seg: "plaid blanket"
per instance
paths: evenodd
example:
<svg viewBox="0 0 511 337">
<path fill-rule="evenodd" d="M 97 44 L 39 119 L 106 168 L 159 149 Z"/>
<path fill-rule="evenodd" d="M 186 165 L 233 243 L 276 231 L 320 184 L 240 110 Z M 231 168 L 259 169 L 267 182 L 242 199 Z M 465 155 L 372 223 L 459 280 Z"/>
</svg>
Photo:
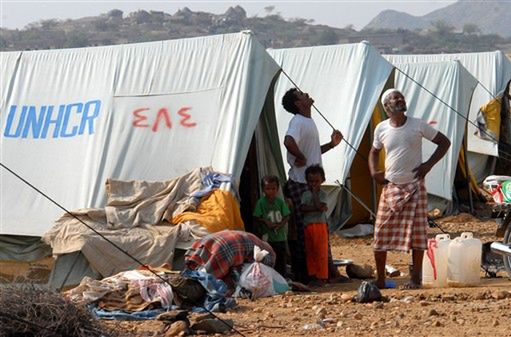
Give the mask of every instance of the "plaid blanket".
<svg viewBox="0 0 511 337">
<path fill-rule="evenodd" d="M 273 268 L 275 261 L 275 254 L 271 246 L 254 235 L 246 232 L 234 230 L 224 230 L 209 235 L 199 240 L 195 241 L 185 255 L 185 263 L 187 268 L 193 270 L 201 268 L 218 279 L 222 279 L 230 274 L 231 267 L 240 266 L 245 263 L 250 263 L 254 261 L 254 246 L 256 245 L 270 253 L 261 262 Z"/>
<path fill-rule="evenodd" d="M 374 241 L 374 251 L 383 251 L 394 250 L 398 251 L 423 250 L 427 250 L 427 195 L 424 180 L 413 182 L 412 183 L 399 185 L 389 183 L 384 187 L 381 195 L 375 224 Z"/>
</svg>

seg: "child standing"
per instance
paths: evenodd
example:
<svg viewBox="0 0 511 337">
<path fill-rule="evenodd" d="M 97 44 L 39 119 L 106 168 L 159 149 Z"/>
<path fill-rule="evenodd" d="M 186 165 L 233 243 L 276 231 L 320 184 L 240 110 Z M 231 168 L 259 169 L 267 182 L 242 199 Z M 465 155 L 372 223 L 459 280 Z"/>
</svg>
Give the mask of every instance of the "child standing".
<svg viewBox="0 0 511 337">
<path fill-rule="evenodd" d="M 307 168 L 305 172 L 306 180 L 309 190 L 302 194 L 300 209 L 304 215 L 305 250 L 308 273 L 312 280 L 310 281 L 315 285 L 323 285 L 328 279 L 328 229 L 326 213 L 327 209 L 326 199 L 326 193 L 321 190 L 321 185 L 325 180 L 325 174 L 323 168 L 318 165 L 312 165 Z"/>
<path fill-rule="evenodd" d="M 253 215 L 259 228 L 259 232 L 263 240 L 268 242 L 276 253 L 276 257 L 275 270 L 286 277 L 286 252 L 287 230 L 286 225 L 289 217 L 290 211 L 286 203 L 280 198 L 277 195 L 279 188 L 279 179 L 275 176 L 266 176 L 262 178 L 261 184 L 264 196 L 257 201 Z"/>
</svg>

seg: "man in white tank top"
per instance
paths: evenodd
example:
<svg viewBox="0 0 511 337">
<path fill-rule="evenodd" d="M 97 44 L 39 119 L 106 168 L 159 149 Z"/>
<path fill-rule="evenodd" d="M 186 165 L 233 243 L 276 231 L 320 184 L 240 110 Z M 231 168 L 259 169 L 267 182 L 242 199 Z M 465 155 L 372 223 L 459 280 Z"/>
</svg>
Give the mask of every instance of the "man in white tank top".
<svg viewBox="0 0 511 337">
<path fill-rule="evenodd" d="M 427 245 L 427 196 L 424 181 L 425 176 L 431 169 L 446 153 L 450 145 L 449 139 L 441 133 L 422 120 L 404 115 L 407 108 L 405 99 L 401 92 L 395 89 L 388 89 L 382 96 L 382 103 L 389 118 L 378 124 L 374 131 L 373 143 L 369 156 L 369 167 L 372 177 L 378 183 L 384 185 L 380 199 L 375 225 L 374 242 L 374 251 L 377 273 L 376 285 L 380 288 L 385 288 L 385 267 L 387 251 L 412 251 L 413 270 L 410 282 L 404 287 L 413 289 L 421 287 L 421 275 L 423 255 Z M 426 162 L 422 162 L 422 138 L 426 138 L 437 145 L 436 150 Z M 383 171 L 378 170 L 379 152 L 385 148 L 385 167 Z"/>
</svg>

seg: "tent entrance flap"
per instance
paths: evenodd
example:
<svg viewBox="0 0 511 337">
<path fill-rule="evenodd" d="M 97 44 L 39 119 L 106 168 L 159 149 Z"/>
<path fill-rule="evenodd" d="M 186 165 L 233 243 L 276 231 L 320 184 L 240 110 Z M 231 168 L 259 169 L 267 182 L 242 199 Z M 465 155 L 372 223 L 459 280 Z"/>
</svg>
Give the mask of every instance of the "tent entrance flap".
<svg viewBox="0 0 511 337">
<path fill-rule="evenodd" d="M 350 171 L 350 176 L 348 177 L 351 187 L 351 191 L 356 197 L 351 196 L 352 212 L 351 218 L 348 222 L 348 224 L 368 223 L 374 221 L 371 214 L 367 211 L 366 207 L 372 210 L 373 213 L 376 213 L 376 193 L 374 184 L 369 169 L 367 161 L 368 156 L 371 145 L 371 128 L 368 126 L 358 149 L 359 155 L 355 155 Z M 365 205 L 360 205 L 362 201 Z"/>
</svg>

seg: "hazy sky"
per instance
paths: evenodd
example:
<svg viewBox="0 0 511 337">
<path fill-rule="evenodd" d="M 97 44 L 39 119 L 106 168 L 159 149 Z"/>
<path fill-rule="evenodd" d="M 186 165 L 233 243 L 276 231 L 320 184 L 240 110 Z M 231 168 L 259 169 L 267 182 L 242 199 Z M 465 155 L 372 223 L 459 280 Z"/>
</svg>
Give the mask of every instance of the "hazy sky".
<svg viewBox="0 0 511 337">
<path fill-rule="evenodd" d="M 401 11 L 418 16 L 426 14 L 436 9 L 444 7 L 455 2 L 451 0 L 367 0 L 349 1 L 345 0 L 315 1 L 252 1 L 248 0 L 228 1 L 170 1 L 127 1 L 71 0 L 0 0 L 0 26 L 6 28 L 23 28 L 29 23 L 37 21 L 55 18 L 60 19 L 73 19 L 90 16 L 95 16 L 107 12 L 112 9 L 120 9 L 126 14 L 140 9 L 164 11 L 173 15 L 177 10 L 186 6 L 193 11 L 203 11 L 217 14 L 224 13 L 230 6 L 241 5 L 247 12 L 248 16 L 264 16 L 268 13 L 263 9 L 268 6 L 275 6 L 274 13 L 279 13 L 285 18 L 297 18 L 314 19 L 315 23 L 328 25 L 334 27 L 344 27 L 351 24 L 358 30 L 363 27 L 382 10 L 389 9 Z"/>
</svg>

